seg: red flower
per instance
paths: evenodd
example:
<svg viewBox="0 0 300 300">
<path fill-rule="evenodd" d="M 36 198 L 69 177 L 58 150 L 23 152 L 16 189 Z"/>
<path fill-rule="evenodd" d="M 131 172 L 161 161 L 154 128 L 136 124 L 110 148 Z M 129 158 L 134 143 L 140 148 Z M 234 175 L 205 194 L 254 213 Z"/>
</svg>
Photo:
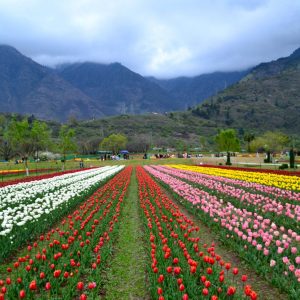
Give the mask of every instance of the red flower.
<svg viewBox="0 0 300 300">
<path fill-rule="evenodd" d="M 92 282 L 88 283 L 88 288 L 90 289 L 94 289 L 96 287 L 96 283 L 95 282 Z"/>
<path fill-rule="evenodd" d="M 19 294 L 20 298 L 22 299 L 26 297 L 26 293 L 25 290 L 21 290 Z"/>
<path fill-rule="evenodd" d="M 84 283 L 82 282 L 78 282 L 77 285 L 77 289 L 79 290 L 83 290 L 84 286 Z"/>
<path fill-rule="evenodd" d="M 80 300 L 86 300 L 87 299 L 87 295 L 83 294 L 80 295 Z"/>
<path fill-rule="evenodd" d="M 158 295 L 162 295 L 163 291 L 162 288 L 159 287 L 157 290 Z"/>
<path fill-rule="evenodd" d="M 233 268 L 232 273 L 235 275 L 237 275 L 239 271 L 238 268 Z"/>
<path fill-rule="evenodd" d="M 202 291 L 202 294 L 205 296 L 207 296 L 209 293 L 208 289 L 206 288 L 205 287 Z"/>
<path fill-rule="evenodd" d="M 235 294 L 236 290 L 236 288 L 231 286 L 229 286 L 227 290 L 227 295 L 231 295 L 230 296 Z"/>
<path fill-rule="evenodd" d="M 36 290 L 37 289 L 37 285 L 35 280 L 31 281 L 31 283 L 29 285 L 29 289 L 32 290 Z"/>
<path fill-rule="evenodd" d="M 47 282 L 45 286 L 46 291 L 47 290 L 50 290 L 51 289 L 51 285 L 50 282 Z"/>
<path fill-rule="evenodd" d="M 247 275 L 242 275 L 241 279 L 243 282 L 247 281 Z"/>
<path fill-rule="evenodd" d="M 60 276 L 61 272 L 61 270 L 55 270 L 53 274 L 55 278 L 58 278 Z"/>
<path fill-rule="evenodd" d="M 182 300 L 188 300 L 189 298 L 188 299 L 188 294 L 184 294 L 182 297 Z"/>
<path fill-rule="evenodd" d="M 44 279 L 45 277 L 45 273 L 43 272 L 41 272 L 39 276 L 41 278 L 39 279 Z"/>
<path fill-rule="evenodd" d="M 157 283 L 160 283 L 164 281 L 164 275 L 162 274 L 160 274 L 157 281 L 159 282 Z"/>
<path fill-rule="evenodd" d="M 185 288 L 186 287 L 182 284 L 180 284 L 179 289 L 181 291 L 183 291 Z"/>
</svg>

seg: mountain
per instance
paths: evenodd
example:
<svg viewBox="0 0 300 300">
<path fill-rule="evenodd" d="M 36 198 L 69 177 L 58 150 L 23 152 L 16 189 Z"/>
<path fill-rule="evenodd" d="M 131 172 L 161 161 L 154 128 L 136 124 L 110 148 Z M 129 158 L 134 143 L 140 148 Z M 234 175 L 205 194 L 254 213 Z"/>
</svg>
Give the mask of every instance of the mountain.
<svg viewBox="0 0 300 300">
<path fill-rule="evenodd" d="M 246 130 L 258 131 L 273 130 L 281 130 L 290 134 L 299 134 L 300 130 L 300 124 L 299 120 L 300 112 L 300 48 L 289 56 L 267 63 L 261 64 L 254 68 L 250 73 L 237 83 L 228 88 L 207 100 L 200 105 L 193 108 L 189 113 L 204 119 L 209 120 L 215 123 L 219 127 L 233 127 L 241 131 Z"/>
<path fill-rule="evenodd" d="M 175 104 L 172 96 L 159 86 L 125 67 L 119 63 L 114 63 L 106 65 L 95 63 L 88 62 L 84 63 L 77 63 L 58 69 L 58 74 L 71 84 L 82 91 L 87 95 L 95 100 L 101 109 L 107 115 L 128 114 L 139 114 L 147 112 L 162 112 L 179 109 L 181 107 Z"/>
<path fill-rule="evenodd" d="M 70 84 L 50 69 L 40 65 L 22 54 L 12 47 L 4 45 L 0 45 L 0 112 L 12 112 L 26 114 L 33 114 L 40 118 L 66 121 L 69 116 L 75 115 L 81 119 L 89 118 L 93 115 L 99 117 L 103 115 L 94 101 L 78 89 Z"/>
<path fill-rule="evenodd" d="M 149 77 L 150 80 L 158 84 L 164 89 L 171 95 L 172 95 L 176 102 L 175 103 L 182 109 L 180 110 L 186 109 L 191 106 L 194 106 L 200 103 L 204 100 L 216 94 L 216 93 L 225 89 L 229 86 L 237 82 L 249 73 L 250 70 L 244 70 L 246 71 L 226 72 L 216 72 L 209 74 L 205 74 L 193 77 L 178 77 L 173 79 L 161 80 L 157 79 L 153 77 Z"/>
</svg>

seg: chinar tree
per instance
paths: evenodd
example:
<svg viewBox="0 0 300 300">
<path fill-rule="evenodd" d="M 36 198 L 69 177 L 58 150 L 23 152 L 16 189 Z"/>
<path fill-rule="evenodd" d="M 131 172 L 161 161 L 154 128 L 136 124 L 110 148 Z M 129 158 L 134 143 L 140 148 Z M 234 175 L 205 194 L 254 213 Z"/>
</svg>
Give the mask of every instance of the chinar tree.
<svg viewBox="0 0 300 300">
<path fill-rule="evenodd" d="M 274 132 L 268 131 L 263 134 L 263 135 L 259 136 L 256 138 L 251 142 L 251 146 L 253 150 L 257 151 L 257 149 L 264 149 L 265 152 L 266 150 L 266 156 L 267 156 L 265 160 L 266 164 L 271 162 L 271 152 L 277 152 L 283 150 L 283 148 L 289 144 L 289 137 L 281 132 L 278 131 Z"/>
<path fill-rule="evenodd" d="M 227 129 L 225 130 L 221 130 L 215 138 L 215 141 L 218 147 L 218 150 L 227 152 L 227 156 L 226 165 L 231 165 L 230 156 L 230 152 L 240 151 L 240 143 L 235 130 L 233 129 Z"/>
<path fill-rule="evenodd" d="M 28 160 L 29 156 L 33 154 L 38 149 L 42 150 L 46 148 L 50 143 L 50 132 L 48 129 L 47 125 L 36 120 L 32 121 L 26 118 L 18 122 L 15 118 L 10 122 L 4 134 L 5 140 L 11 145 L 14 150 L 14 152 L 21 156 L 23 161 L 26 172 L 26 175 L 29 175 Z"/>
<path fill-rule="evenodd" d="M 100 148 L 105 150 L 109 150 L 113 152 L 114 155 L 118 154 L 121 149 L 126 147 L 127 143 L 127 137 L 121 134 L 111 134 L 111 135 L 103 139 L 101 143 L 100 144 Z"/>
<path fill-rule="evenodd" d="M 62 168 L 63 172 L 65 170 L 66 154 L 69 152 L 76 151 L 77 147 L 77 146 L 74 140 L 75 135 L 75 131 L 72 129 L 68 128 L 68 126 L 66 125 L 62 125 L 59 132 L 59 150 L 63 155 L 62 163 L 63 161 Z"/>
</svg>

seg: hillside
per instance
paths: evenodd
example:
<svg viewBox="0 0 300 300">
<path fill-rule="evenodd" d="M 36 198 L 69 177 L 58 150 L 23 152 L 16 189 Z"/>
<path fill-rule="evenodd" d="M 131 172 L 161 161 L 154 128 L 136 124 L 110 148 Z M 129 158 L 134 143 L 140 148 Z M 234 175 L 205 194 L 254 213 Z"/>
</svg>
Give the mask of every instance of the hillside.
<svg viewBox="0 0 300 300">
<path fill-rule="evenodd" d="M 209 74 L 188 78 L 178 78 L 167 80 L 161 80 L 146 78 L 130 70 L 119 63 L 103 64 L 88 62 L 63 65 L 54 70 L 40 65 L 22 54 L 12 47 L 0 44 L 0 112 L 10 112 L 34 115 L 45 120 L 67 121 L 71 117 L 75 117 L 79 120 L 88 120 L 106 116 L 125 114 L 140 114 L 152 112 L 161 113 L 184 110 L 200 102 L 204 99 L 238 80 L 243 76 L 244 72 L 220 73 Z"/>
<path fill-rule="evenodd" d="M 0 48 L 0 112 L 11 112 L 25 114 L 33 114 L 38 117 L 44 119 L 50 119 L 60 121 L 65 121 L 71 116 L 76 115 L 79 119 L 84 119 L 88 118 L 92 115 L 99 117 L 103 115 L 93 100 L 79 90 L 57 75 L 50 69 L 40 65 L 23 55 L 15 49 L 9 46 L 1 45 Z"/>
<path fill-rule="evenodd" d="M 115 63 L 107 65 L 87 62 L 85 63 L 72 64 L 63 68 L 58 70 L 60 76 L 61 76 L 75 87 L 79 89 L 94 100 L 106 115 L 113 115 L 129 113 L 130 114 L 139 114 L 152 111 L 157 112 L 179 109 L 179 107 L 174 105 L 172 97 L 158 85 L 133 72 L 119 63 Z"/>
<path fill-rule="evenodd" d="M 227 72 L 217 72 L 209 74 L 203 74 L 198 76 L 192 77 L 180 77 L 172 79 L 161 80 L 151 77 L 149 79 L 155 82 L 172 95 L 178 105 L 183 109 L 188 109 L 188 107 L 194 106 L 201 103 L 206 99 L 225 89 L 231 85 L 237 82 L 249 73 L 250 69 L 245 71 Z M 185 107 L 182 107 L 182 103 L 185 103 Z"/>
<path fill-rule="evenodd" d="M 250 130 L 257 131 L 278 129 L 290 134 L 299 134 L 300 130 L 299 116 L 300 114 L 300 48 L 293 53 L 293 54 L 286 58 L 281 58 L 273 62 L 261 64 L 257 67 L 238 83 L 237 83 L 207 100 L 202 104 L 193 108 L 189 114 L 214 122 L 219 126 L 228 127 L 232 127 L 241 130 Z"/>
</svg>

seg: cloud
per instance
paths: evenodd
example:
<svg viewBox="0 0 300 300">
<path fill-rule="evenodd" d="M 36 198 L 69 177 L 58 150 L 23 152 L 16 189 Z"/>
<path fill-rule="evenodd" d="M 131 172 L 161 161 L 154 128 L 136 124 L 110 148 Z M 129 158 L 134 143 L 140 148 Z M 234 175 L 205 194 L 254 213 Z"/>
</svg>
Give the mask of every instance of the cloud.
<svg viewBox="0 0 300 300">
<path fill-rule="evenodd" d="M 135 71 L 144 75 L 153 75 L 159 77 L 187 76 L 216 71 L 240 70 L 262 62 L 288 55 L 300 45 L 300 2 L 292 0 L 254 0 L 250 1 L 238 0 L 163 0 L 116 0 L 112 1 L 96 0 L 54 0 L 50 1 L 34 0 L 0 0 L 0 42 L 11 45 L 40 63 L 53 66 L 58 63 L 81 61 L 93 61 L 107 63 L 118 61 Z"/>
</svg>

